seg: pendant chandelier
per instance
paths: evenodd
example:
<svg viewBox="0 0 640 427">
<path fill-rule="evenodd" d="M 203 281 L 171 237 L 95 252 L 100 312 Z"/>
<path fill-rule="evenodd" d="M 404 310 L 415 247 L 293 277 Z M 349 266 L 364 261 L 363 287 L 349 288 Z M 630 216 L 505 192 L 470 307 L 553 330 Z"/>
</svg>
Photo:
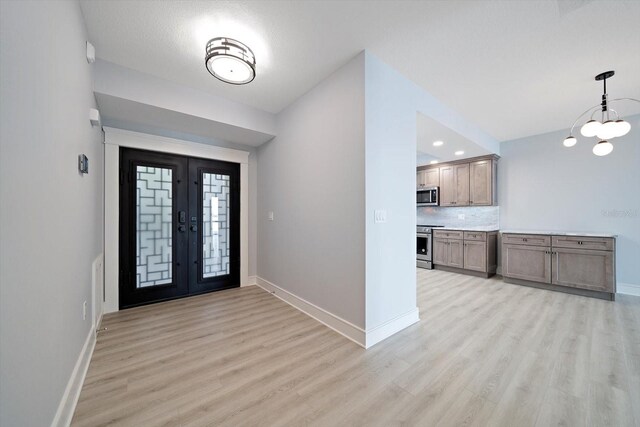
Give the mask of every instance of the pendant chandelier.
<svg viewBox="0 0 640 427">
<path fill-rule="evenodd" d="M 610 108 L 611 103 L 625 100 L 630 101 L 640 102 L 639 100 L 631 98 L 620 98 L 609 100 L 606 87 L 606 80 L 614 75 L 615 71 L 606 71 L 594 77 L 596 81 L 603 81 L 604 87 L 601 103 L 591 107 L 580 115 L 576 120 L 570 130 L 570 135 L 563 142 L 564 147 L 572 147 L 576 144 L 577 140 L 573 135 L 574 128 L 580 119 L 584 116 L 590 113 L 590 118 L 580 129 L 580 133 L 586 137 L 596 137 L 600 140 L 593 148 L 593 153 L 598 156 L 605 156 L 612 152 L 613 146 L 609 141 L 614 138 L 626 135 L 631 130 L 631 125 L 626 121 L 622 119 L 616 111 Z M 601 111 L 600 120 L 593 119 L 598 111 Z"/>
</svg>

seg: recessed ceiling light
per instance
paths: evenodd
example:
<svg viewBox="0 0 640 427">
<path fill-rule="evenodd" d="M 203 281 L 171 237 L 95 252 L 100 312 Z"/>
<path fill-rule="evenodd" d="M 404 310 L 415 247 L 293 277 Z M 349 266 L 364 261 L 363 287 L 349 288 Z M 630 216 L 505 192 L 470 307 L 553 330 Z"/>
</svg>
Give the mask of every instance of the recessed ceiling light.
<svg viewBox="0 0 640 427">
<path fill-rule="evenodd" d="M 464 151 L 460 150 L 458 152 L 457 150 L 454 154 L 457 156 L 463 155 L 464 153 Z"/>
<path fill-rule="evenodd" d="M 445 143 L 443 141 L 439 140 L 434 142 L 433 141 L 433 146 L 441 146 Z"/>
<path fill-rule="evenodd" d="M 437 164 L 438 162 L 438 160 L 432 160 L 431 159 L 430 164 Z"/>
<path fill-rule="evenodd" d="M 256 73 L 255 69 L 256 65 L 255 57 L 252 51 L 249 47 L 238 41 L 227 37 L 217 37 L 212 39 L 207 43 L 206 48 L 205 64 L 208 71 L 215 77 L 224 82 L 237 85 L 242 85 L 251 82 L 255 77 Z"/>
</svg>

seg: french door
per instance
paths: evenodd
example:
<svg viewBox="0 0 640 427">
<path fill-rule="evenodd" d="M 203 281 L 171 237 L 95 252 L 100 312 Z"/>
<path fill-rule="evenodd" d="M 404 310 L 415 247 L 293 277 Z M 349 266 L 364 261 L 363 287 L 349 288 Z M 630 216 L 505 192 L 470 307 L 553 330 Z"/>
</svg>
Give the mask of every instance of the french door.
<svg viewBox="0 0 640 427">
<path fill-rule="evenodd" d="M 240 203 L 239 164 L 125 148 L 121 148 L 120 155 L 120 308 L 124 308 L 239 286 L 240 251 L 239 226 Z"/>
</svg>

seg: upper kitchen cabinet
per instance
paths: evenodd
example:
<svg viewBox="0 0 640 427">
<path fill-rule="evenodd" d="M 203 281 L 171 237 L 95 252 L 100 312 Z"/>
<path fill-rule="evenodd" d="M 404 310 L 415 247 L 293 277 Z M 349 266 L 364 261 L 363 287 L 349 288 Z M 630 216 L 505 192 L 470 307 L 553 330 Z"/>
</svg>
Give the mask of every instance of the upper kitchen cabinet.
<svg viewBox="0 0 640 427">
<path fill-rule="evenodd" d="M 440 186 L 439 168 L 430 168 L 432 169 L 422 170 L 417 172 L 417 188 L 438 187 Z"/>
<path fill-rule="evenodd" d="M 469 192 L 470 184 L 469 180 L 470 174 L 470 166 L 469 163 L 440 167 L 440 206 L 465 206 L 469 205 Z"/>
<path fill-rule="evenodd" d="M 497 178 L 497 162 L 490 160 L 480 160 L 470 163 L 470 177 L 469 204 L 475 206 L 488 206 L 496 203 L 496 192 L 495 190 Z"/>
<path fill-rule="evenodd" d="M 491 155 L 457 161 L 442 163 L 435 167 L 428 166 L 420 168 L 417 173 L 418 188 L 434 186 L 439 187 L 440 206 L 446 207 L 451 206 L 486 206 L 497 205 L 497 163 L 499 156 Z"/>
</svg>

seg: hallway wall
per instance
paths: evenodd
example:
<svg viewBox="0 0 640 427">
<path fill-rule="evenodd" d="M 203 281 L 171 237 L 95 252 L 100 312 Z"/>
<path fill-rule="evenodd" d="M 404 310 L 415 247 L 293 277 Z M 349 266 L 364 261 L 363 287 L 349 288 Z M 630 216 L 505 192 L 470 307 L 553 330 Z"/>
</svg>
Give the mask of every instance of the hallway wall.
<svg viewBox="0 0 640 427">
<path fill-rule="evenodd" d="M 92 331 L 91 297 L 92 261 L 102 252 L 103 234 L 103 147 L 100 129 L 91 127 L 88 118 L 89 108 L 95 107 L 91 68 L 86 59 L 86 32 L 79 4 L 75 1 L 18 1 L 2 2 L 0 16 L 0 239 L 0 426 L 51 426 L 79 355 Z M 89 158 L 89 175 L 80 175 L 77 168 L 78 156 L 82 152 Z M 87 318 L 83 320 L 83 301 L 87 303 Z"/>
</svg>

